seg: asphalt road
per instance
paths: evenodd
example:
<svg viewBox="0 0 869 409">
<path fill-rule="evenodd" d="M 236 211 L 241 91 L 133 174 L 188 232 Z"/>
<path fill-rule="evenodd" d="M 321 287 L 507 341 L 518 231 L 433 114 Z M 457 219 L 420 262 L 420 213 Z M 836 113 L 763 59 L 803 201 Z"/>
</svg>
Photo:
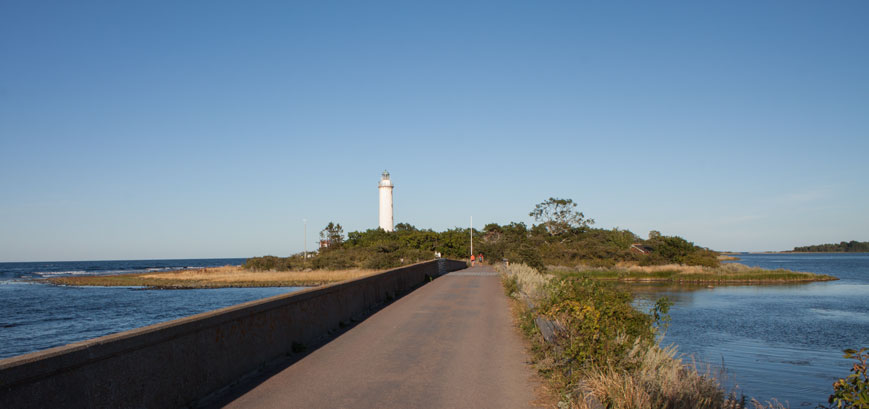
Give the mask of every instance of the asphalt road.
<svg viewBox="0 0 869 409">
<path fill-rule="evenodd" d="M 514 326 L 508 304 L 498 277 L 490 267 L 476 267 L 451 273 L 423 286 L 381 310 L 345 333 L 232 400 L 227 407 L 239 408 L 529 408 L 535 399 L 535 373 L 530 367 L 520 334 Z"/>
</svg>

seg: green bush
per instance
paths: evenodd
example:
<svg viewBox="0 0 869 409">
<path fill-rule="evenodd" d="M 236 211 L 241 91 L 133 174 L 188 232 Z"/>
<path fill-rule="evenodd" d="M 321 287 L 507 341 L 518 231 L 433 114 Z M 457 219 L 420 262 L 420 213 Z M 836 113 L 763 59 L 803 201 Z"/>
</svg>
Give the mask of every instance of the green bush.
<svg viewBox="0 0 869 409">
<path fill-rule="evenodd" d="M 682 238 L 677 236 L 663 236 L 658 242 L 653 245 L 655 252 L 665 259 L 675 263 L 684 263 L 686 257 L 695 251 L 694 245 Z"/>
<path fill-rule="evenodd" d="M 352 256 L 352 252 L 346 251 L 339 249 L 333 249 L 335 250 L 320 253 L 310 261 L 313 269 L 338 270 L 351 268 L 356 266 Z"/>
<path fill-rule="evenodd" d="M 632 297 L 629 292 L 619 289 L 609 284 L 583 277 L 567 277 L 553 280 L 547 288 L 548 297 L 540 307 L 545 316 L 561 324 L 564 331 L 559 341 L 564 361 L 580 367 L 591 365 L 619 365 L 635 342 L 648 343 L 654 342 L 653 318 L 638 311 L 631 306 Z"/>
<path fill-rule="evenodd" d="M 297 270 L 302 266 L 303 260 L 302 255 L 294 255 L 294 256 L 282 258 L 280 257 L 270 256 L 256 257 L 247 259 L 243 265 L 244 268 L 255 271 L 265 271 L 274 270 L 278 271 Z"/>
<path fill-rule="evenodd" d="M 714 267 L 718 266 L 720 263 L 717 257 L 718 253 L 696 246 L 692 243 L 678 236 L 666 236 L 654 235 L 653 238 L 644 243 L 653 249 L 651 254 L 640 256 L 638 264 L 647 266 L 652 265 L 661 265 L 670 263 Z"/>
<path fill-rule="evenodd" d="M 379 252 L 372 255 L 364 261 L 363 267 L 371 269 L 387 269 L 396 267 L 401 265 L 399 257 L 396 253 Z"/>
<path fill-rule="evenodd" d="M 716 267 L 720 265 L 720 262 L 717 257 L 717 253 L 707 250 L 700 250 L 689 254 L 683 260 L 684 264 L 691 265 L 710 267 Z"/>
<path fill-rule="evenodd" d="M 531 267 L 541 272 L 545 272 L 546 268 L 543 262 L 543 258 L 542 258 L 538 249 L 530 245 L 524 245 L 519 248 L 518 255 L 518 261 Z"/>
<path fill-rule="evenodd" d="M 865 347 L 858 350 L 848 349 L 843 351 L 845 358 L 854 359 L 858 362 L 853 364 L 851 374 L 846 378 L 840 379 L 833 384 L 834 391 L 828 400 L 831 406 L 825 408 L 830 409 L 834 408 L 865 409 L 869 408 L 869 377 L 867 377 L 867 366 L 869 366 L 869 353 Z"/>
</svg>

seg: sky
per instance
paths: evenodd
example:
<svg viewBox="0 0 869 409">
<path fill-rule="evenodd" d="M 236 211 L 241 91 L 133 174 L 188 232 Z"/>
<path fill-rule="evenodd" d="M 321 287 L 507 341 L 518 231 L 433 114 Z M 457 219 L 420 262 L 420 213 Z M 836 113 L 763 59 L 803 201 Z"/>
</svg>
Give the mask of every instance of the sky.
<svg viewBox="0 0 869 409">
<path fill-rule="evenodd" d="M 330 221 L 341 223 L 346 233 L 378 226 L 377 183 L 384 168 L 393 174 L 395 221 L 438 230 L 490 223 L 534 222 L 527 213 L 550 197 L 573 199 L 597 227 L 629 229 L 643 238 L 653 229 L 718 250 L 747 251 L 788 250 L 795 246 L 869 238 L 869 1 L 643 1 L 233 2 L 228 1 L 68 2 L 0 0 L 0 261 L 248 257 L 297 253 L 315 245 L 318 232 Z"/>
</svg>

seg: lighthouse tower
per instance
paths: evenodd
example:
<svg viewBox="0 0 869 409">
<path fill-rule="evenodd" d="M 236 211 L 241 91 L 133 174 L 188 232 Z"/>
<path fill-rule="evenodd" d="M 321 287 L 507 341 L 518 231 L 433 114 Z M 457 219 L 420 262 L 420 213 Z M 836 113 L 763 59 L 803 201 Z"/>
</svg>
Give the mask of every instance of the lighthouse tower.
<svg viewBox="0 0 869 409">
<path fill-rule="evenodd" d="M 390 179 L 390 175 L 385 169 L 382 174 L 382 178 L 378 185 L 379 193 L 379 227 L 385 231 L 390 232 L 394 231 L 393 206 L 393 196 L 392 192 L 394 187 Z"/>
</svg>

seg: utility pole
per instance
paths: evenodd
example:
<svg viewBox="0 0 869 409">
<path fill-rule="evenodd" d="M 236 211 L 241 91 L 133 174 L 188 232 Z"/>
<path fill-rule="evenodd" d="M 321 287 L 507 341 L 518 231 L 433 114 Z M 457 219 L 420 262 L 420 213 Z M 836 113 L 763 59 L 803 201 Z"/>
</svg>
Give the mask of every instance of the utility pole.
<svg viewBox="0 0 869 409">
<path fill-rule="evenodd" d="M 306 266 L 307 256 L 307 235 L 306 231 L 307 221 L 306 219 L 303 219 L 304 227 L 304 237 L 303 244 L 304 248 L 303 259 L 303 268 L 307 267 Z"/>
<path fill-rule="evenodd" d="M 470 255 L 472 258 L 474 253 L 473 248 L 473 218 L 471 215 L 470 220 Z"/>
</svg>

